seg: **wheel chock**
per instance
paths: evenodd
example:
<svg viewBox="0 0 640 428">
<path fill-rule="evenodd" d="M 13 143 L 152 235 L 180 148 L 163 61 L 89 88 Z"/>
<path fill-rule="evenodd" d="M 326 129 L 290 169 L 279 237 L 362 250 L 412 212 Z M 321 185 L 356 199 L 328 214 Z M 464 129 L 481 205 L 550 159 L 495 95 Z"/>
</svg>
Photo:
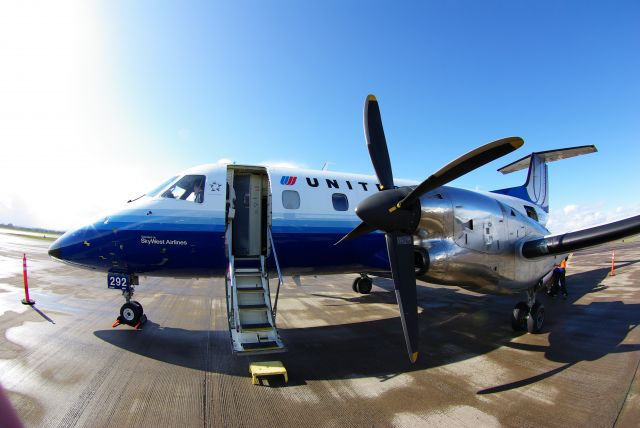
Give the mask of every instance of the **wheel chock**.
<svg viewBox="0 0 640 428">
<path fill-rule="evenodd" d="M 268 376 L 282 375 L 284 377 L 285 383 L 288 383 L 288 376 L 286 368 L 283 365 L 281 361 L 265 361 L 263 362 L 258 362 L 250 364 L 249 369 L 250 373 L 252 377 L 252 384 L 256 385 L 261 384 L 259 377 Z"/>
<path fill-rule="evenodd" d="M 133 326 L 135 330 L 140 330 L 142 327 L 147 321 L 148 320 L 146 314 L 143 314 L 139 322 L 134 326 Z M 128 323 L 123 320 L 121 316 L 118 316 L 118 317 L 112 325 L 112 329 L 122 324 L 126 324 L 129 325 Z"/>
<path fill-rule="evenodd" d="M 139 322 L 135 325 L 134 329 L 137 330 L 141 329 L 144 324 L 146 323 L 147 319 L 147 318 L 145 314 L 143 314 Z"/>
</svg>

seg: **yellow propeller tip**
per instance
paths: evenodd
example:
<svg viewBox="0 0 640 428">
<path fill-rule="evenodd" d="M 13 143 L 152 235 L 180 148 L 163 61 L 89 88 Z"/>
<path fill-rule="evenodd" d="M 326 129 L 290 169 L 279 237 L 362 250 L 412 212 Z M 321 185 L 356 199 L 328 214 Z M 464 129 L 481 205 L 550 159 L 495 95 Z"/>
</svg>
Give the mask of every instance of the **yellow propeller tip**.
<svg viewBox="0 0 640 428">
<path fill-rule="evenodd" d="M 368 94 L 367 100 L 370 101 L 377 101 L 376 97 L 374 95 L 370 94 L 369 96 Z"/>
<path fill-rule="evenodd" d="M 511 141 L 511 143 L 512 147 L 516 148 L 516 149 L 521 147 L 524 143 L 524 141 L 523 139 L 519 137 L 515 137 L 513 141 Z"/>
<path fill-rule="evenodd" d="M 411 362 L 411 363 L 415 363 L 417 360 L 418 356 L 418 352 L 413 352 L 415 353 L 412 353 L 410 358 Z"/>
</svg>

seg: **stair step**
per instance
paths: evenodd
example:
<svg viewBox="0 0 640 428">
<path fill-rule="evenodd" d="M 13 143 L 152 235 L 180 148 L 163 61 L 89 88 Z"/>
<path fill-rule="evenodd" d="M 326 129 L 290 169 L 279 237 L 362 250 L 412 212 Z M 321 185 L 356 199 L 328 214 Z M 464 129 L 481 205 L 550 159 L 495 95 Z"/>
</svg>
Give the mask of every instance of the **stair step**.
<svg viewBox="0 0 640 428">
<path fill-rule="evenodd" d="M 259 351 L 275 349 L 280 349 L 283 347 L 277 343 L 279 342 L 273 341 L 266 341 L 262 342 L 255 342 L 243 343 L 242 346 L 245 351 Z"/>
<path fill-rule="evenodd" d="M 252 305 L 246 304 L 248 305 L 243 305 L 239 304 L 238 306 L 240 310 L 252 310 L 256 311 L 263 310 L 268 310 L 268 309 L 267 305 L 263 304 Z"/>
<path fill-rule="evenodd" d="M 229 330 L 231 338 L 232 348 L 235 355 L 244 355 L 252 357 L 262 354 L 269 354 L 285 352 L 286 348 L 279 336 L 278 331 L 275 326 L 275 321 L 272 317 L 272 310 L 269 293 L 268 273 L 266 263 L 266 255 L 246 255 L 229 257 L 230 264 L 226 279 L 227 297 L 227 314 L 230 318 Z M 231 234 L 230 227 L 227 231 L 227 239 L 231 242 Z"/>
<path fill-rule="evenodd" d="M 255 331 L 272 330 L 273 328 L 272 324 L 266 323 L 258 323 L 254 324 L 242 324 L 241 326 L 241 330 L 244 331 Z"/>
<path fill-rule="evenodd" d="M 241 274 L 261 274 L 261 272 L 260 268 L 237 268 L 236 267 L 235 272 L 236 275 Z"/>
<path fill-rule="evenodd" d="M 250 293 L 263 292 L 265 291 L 264 288 L 260 287 L 250 287 L 248 288 L 236 288 L 237 292 L 242 293 Z"/>
</svg>

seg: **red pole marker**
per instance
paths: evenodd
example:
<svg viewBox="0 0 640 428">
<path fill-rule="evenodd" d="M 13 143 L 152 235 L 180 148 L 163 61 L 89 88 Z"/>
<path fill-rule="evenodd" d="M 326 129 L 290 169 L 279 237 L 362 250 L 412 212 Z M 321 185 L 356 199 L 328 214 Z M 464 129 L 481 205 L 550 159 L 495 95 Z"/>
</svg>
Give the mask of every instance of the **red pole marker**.
<svg viewBox="0 0 640 428">
<path fill-rule="evenodd" d="M 615 251 L 612 251 L 611 266 L 611 272 L 610 270 L 609 276 L 615 276 L 615 269 L 614 265 Z"/>
<path fill-rule="evenodd" d="M 29 305 L 34 305 L 35 301 L 29 298 L 28 283 L 27 275 L 27 271 L 26 254 L 23 254 L 23 278 L 25 293 L 25 299 L 22 299 L 22 304 Z"/>
</svg>

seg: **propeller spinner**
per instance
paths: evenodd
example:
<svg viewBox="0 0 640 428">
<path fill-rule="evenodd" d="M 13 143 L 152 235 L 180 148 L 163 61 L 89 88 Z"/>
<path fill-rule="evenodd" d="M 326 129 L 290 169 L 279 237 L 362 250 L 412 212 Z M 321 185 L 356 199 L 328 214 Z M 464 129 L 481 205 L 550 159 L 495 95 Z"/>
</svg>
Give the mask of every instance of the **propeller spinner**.
<svg viewBox="0 0 640 428">
<path fill-rule="evenodd" d="M 486 144 L 460 157 L 446 165 L 414 188 L 408 187 L 395 188 L 392 171 L 378 103 L 374 95 L 367 95 L 364 108 L 364 126 L 365 136 L 372 164 L 381 187 L 381 191 L 372 195 L 359 203 L 355 210 L 362 223 L 342 238 L 338 243 L 378 230 L 385 232 L 388 255 L 408 353 L 413 364 L 418 358 L 418 338 L 417 295 L 414 262 L 413 234 L 416 230 L 420 220 L 421 210 L 419 199 L 422 195 L 455 179 L 479 167 L 511 152 L 522 146 L 524 142 L 520 137 L 509 137 Z"/>
</svg>

